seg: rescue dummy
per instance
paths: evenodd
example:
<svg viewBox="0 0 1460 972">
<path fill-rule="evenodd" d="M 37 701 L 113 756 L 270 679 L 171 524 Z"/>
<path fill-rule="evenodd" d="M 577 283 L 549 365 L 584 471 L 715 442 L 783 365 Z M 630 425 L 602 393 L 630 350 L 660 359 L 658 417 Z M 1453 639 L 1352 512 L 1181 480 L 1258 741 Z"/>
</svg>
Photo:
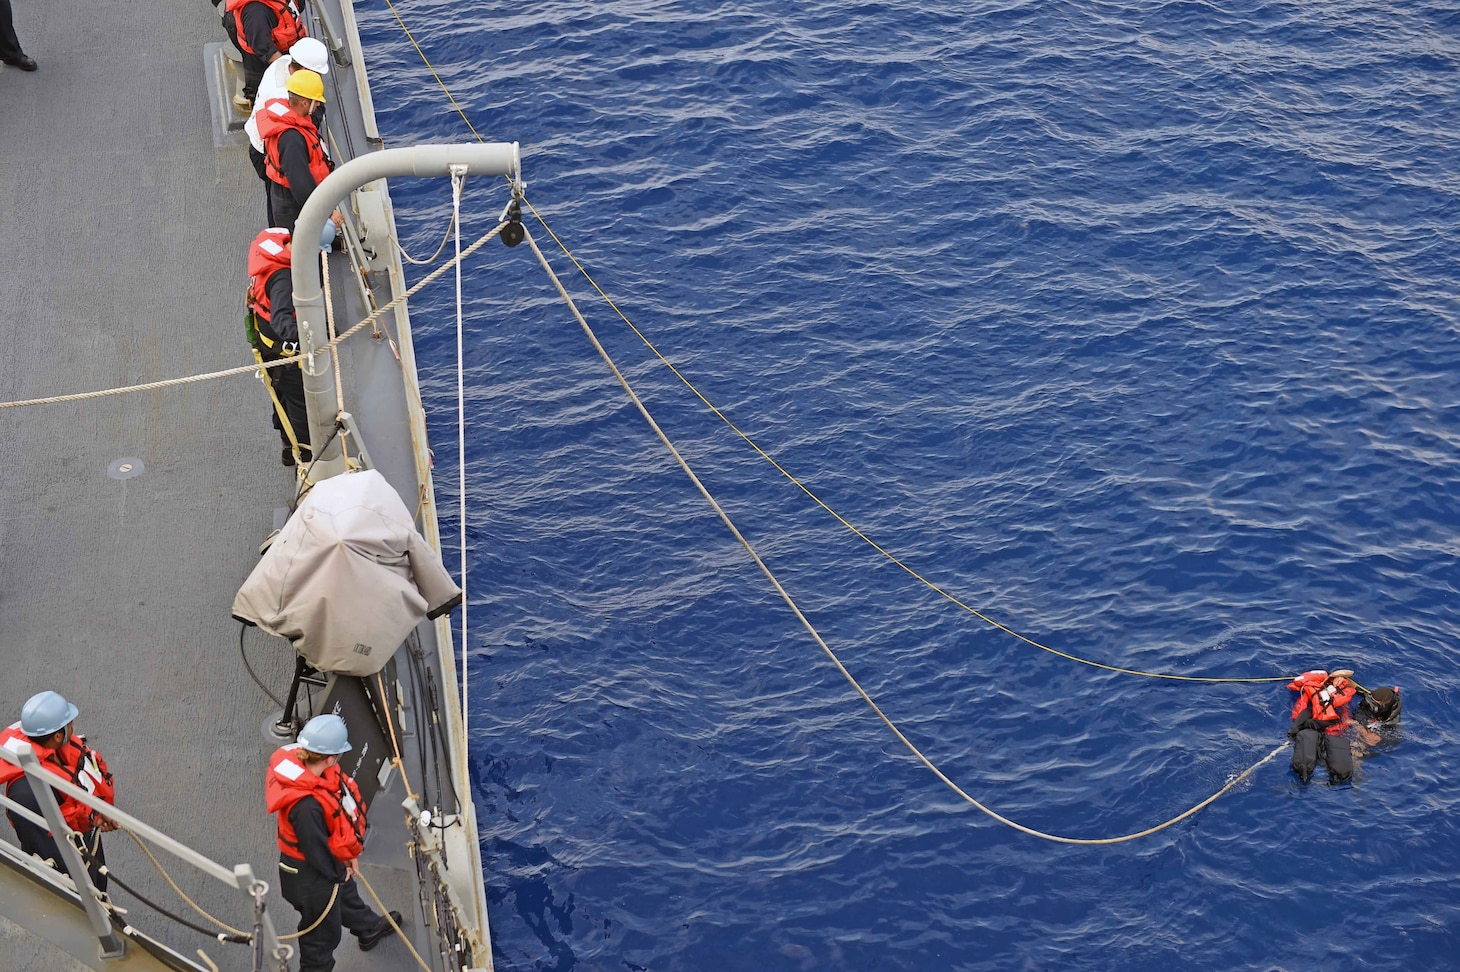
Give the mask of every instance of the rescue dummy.
<svg viewBox="0 0 1460 972">
<path fill-rule="evenodd" d="M 1310 779 L 1320 759 L 1327 769 L 1330 783 L 1344 783 L 1352 778 L 1353 764 L 1347 730 L 1352 723 L 1349 704 L 1356 692 L 1352 670 L 1337 670 L 1331 673 L 1323 670 L 1314 670 L 1301 674 L 1286 686 L 1298 694 L 1291 713 L 1292 723 L 1289 734 L 1293 739 L 1292 769 L 1305 783 Z"/>
</svg>

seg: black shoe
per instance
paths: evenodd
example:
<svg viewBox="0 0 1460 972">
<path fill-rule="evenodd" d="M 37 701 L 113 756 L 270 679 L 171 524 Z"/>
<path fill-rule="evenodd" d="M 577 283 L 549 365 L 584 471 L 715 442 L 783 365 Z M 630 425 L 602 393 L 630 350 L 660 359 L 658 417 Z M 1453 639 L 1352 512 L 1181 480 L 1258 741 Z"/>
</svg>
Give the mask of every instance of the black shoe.
<svg viewBox="0 0 1460 972">
<path fill-rule="evenodd" d="M 23 71 L 32 72 L 36 71 L 38 67 L 37 62 L 32 58 L 24 54 L 21 54 L 14 58 L 7 58 L 3 60 L 5 64 L 19 69 Z"/>
<path fill-rule="evenodd" d="M 283 446 L 281 454 L 281 461 L 283 466 L 288 467 L 294 467 L 296 463 L 292 448 L 288 446 Z"/>
<path fill-rule="evenodd" d="M 370 932 L 358 938 L 359 947 L 361 951 L 370 951 L 383 939 L 395 933 L 395 927 L 392 923 L 392 919 L 397 926 L 402 919 L 400 911 L 391 911 L 388 918 L 382 917 L 378 925 Z"/>
</svg>

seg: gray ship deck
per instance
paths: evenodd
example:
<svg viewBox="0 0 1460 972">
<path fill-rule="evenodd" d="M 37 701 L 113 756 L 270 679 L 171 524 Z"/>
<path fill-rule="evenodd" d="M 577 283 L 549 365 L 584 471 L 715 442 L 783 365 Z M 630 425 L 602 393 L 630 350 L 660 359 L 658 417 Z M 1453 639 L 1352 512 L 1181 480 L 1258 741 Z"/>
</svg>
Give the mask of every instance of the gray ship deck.
<svg viewBox="0 0 1460 972">
<path fill-rule="evenodd" d="M 119 805 L 222 864 L 248 863 L 275 886 L 274 824 L 263 808 L 261 783 L 273 742 L 263 728 L 277 708 L 251 681 L 239 656 L 239 625 L 229 617 L 232 597 L 258 559 L 258 546 L 294 493 L 294 471 L 282 467 L 265 392 L 255 378 L 246 376 L 117 397 L 0 411 L 0 651 L 8 671 L 0 690 L 0 722 L 12 722 L 31 693 L 55 688 L 80 707 L 78 727 L 108 760 L 116 777 Z M 1 401 L 93 390 L 222 369 L 250 362 L 242 325 L 245 253 L 264 220 L 263 192 L 239 136 L 216 148 L 203 65 L 204 46 L 224 39 L 210 4 L 141 0 L 99 8 L 79 0 L 15 3 L 16 31 L 41 68 L 34 75 L 0 67 L 0 241 L 7 269 L 0 275 Z M 416 477 L 399 368 L 385 343 L 362 336 L 344 353 L 348 405 L 360 421 L 375 464 L 405 496 L 415 497 Z M 365 870 L 388 905 L 404 911 L 407 931 L 422 927 L 414 866 L 406 859 L 398 782 L 375 803 L 371 822 L 400 836 L 374 835 Z M 162 919 L 123 892 L 114 893 L 137 926 L 189 957 L 201 946 L 225 969 L 246 968 L 247 948 L 221 944 Z M 115 874 L 155 900 L 195 919 L 133 843 L 118 832 L 107 839 L 107 858 Z M 251 917 L 237 893 L 165 859 L 170 871 L 206 910 L 241 928 Z M 293 653 L 285 643 L 250 630 L 245 642 L 255 669 L 282 696 L 292 672 Z M 415 967 L 401 941 L 388 940 L 366 956 L 347 937 L 337 953 L 341 970 Z M 52 948 L 0 920 L 0 944 L 26 968 L 55 968 Z M 364 316 L 341 257 L 334 298 L 349 297 L 342 323 Z M 296 915 L 273 890 L 269 906 L 280 932 L 292 931 Z M 118 459 L 140 461 L 141 473 L 125 479 L 109 475 Z"/>
</svg>

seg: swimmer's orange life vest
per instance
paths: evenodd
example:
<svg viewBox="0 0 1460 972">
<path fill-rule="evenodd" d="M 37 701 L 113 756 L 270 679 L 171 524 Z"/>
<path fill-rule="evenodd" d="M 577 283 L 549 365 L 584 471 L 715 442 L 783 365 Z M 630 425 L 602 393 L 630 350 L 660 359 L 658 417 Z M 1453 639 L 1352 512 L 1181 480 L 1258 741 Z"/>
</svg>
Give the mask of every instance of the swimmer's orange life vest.
<svg viewBox="0 0 1460 972">
<path fill-rule="evenodd" d="M 1287 688 L 1300 693 L 1293 707 L 1291 718 L 1295 720 L 1308 716 L 1316 722 L 1323 724 L 1327 733 L 1336 734 L 1343 731 L 1350 723 L 1348 705 L 1356 691 L 1354 684 L 1348 679 L 1343 679 L 1339 685 L 1324 686 L 1329 674 L 1325 671 L 1313 670 L 1302 674 L 1288 684 Z"/>
</svg>

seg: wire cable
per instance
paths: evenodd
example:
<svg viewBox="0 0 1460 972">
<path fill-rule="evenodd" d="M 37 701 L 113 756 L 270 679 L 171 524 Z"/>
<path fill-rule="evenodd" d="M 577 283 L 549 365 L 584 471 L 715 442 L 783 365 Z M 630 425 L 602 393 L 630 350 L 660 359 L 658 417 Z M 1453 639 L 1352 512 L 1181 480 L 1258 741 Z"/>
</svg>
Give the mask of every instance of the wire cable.
<svg viewBox="0 0 1460 972">
<path fill-rule="evenodd" d="M 833 509 L 737 426 L 673 365 L 633 323 L 599 285 L 527 199 L 522 198 L 544 229 L 589 284 L 645 345 L 705 406 L 764 459 L 826 512 L 883 556 L 935 593 L 998 630 L 1033 647 L 1077 663 L 1112 672 L 1166 680 L 1206 683 L 1257 683 L 1289 681 L 1292 675 L 1229 677 L 1206 677 L 1154 672 L 1106 664 L 1059 650 L 1028 637 L 972 607 L 901 560 Z M 484 141 L 407 26 L 391 0 L 385 0 L 394 17 L 416 51 L 463 121 L 479 141 Z"/>
<path fill-rule="evenodd" d="M 998 630 L 1026 644 L 1065 659 L 1106 671 L 1166 680 L 1209 683 L 1256 683 L 1288 681 L 1293 675 L 1244 677 L 1207 677 L 1155 672 L 1112 665 L 1081 657 L 1046 645 L 1026 636 L 980 611 L 919 572 L 878 543 L 836 511 L 760 446 L 715 405 L 680 371 L 655 346 L 625 315 L 557 236 L 531 203 L 524 199 L 529 208 L 567 257 L 608 305 L 645 345 L 705 406 L 758 454 L 832 517 L 884 557 L 936 594 Z"/>
<path fill-rule="evenodd" d="M 240 624 L 239 645 L 239 652 L 244 665 L 250 677 L 272 702 L 283 709 L 284 704 L 264 683 L 256 673 L 249 661 L 244 648 L 244 638 L 248 625 Z"/>
</svg>

